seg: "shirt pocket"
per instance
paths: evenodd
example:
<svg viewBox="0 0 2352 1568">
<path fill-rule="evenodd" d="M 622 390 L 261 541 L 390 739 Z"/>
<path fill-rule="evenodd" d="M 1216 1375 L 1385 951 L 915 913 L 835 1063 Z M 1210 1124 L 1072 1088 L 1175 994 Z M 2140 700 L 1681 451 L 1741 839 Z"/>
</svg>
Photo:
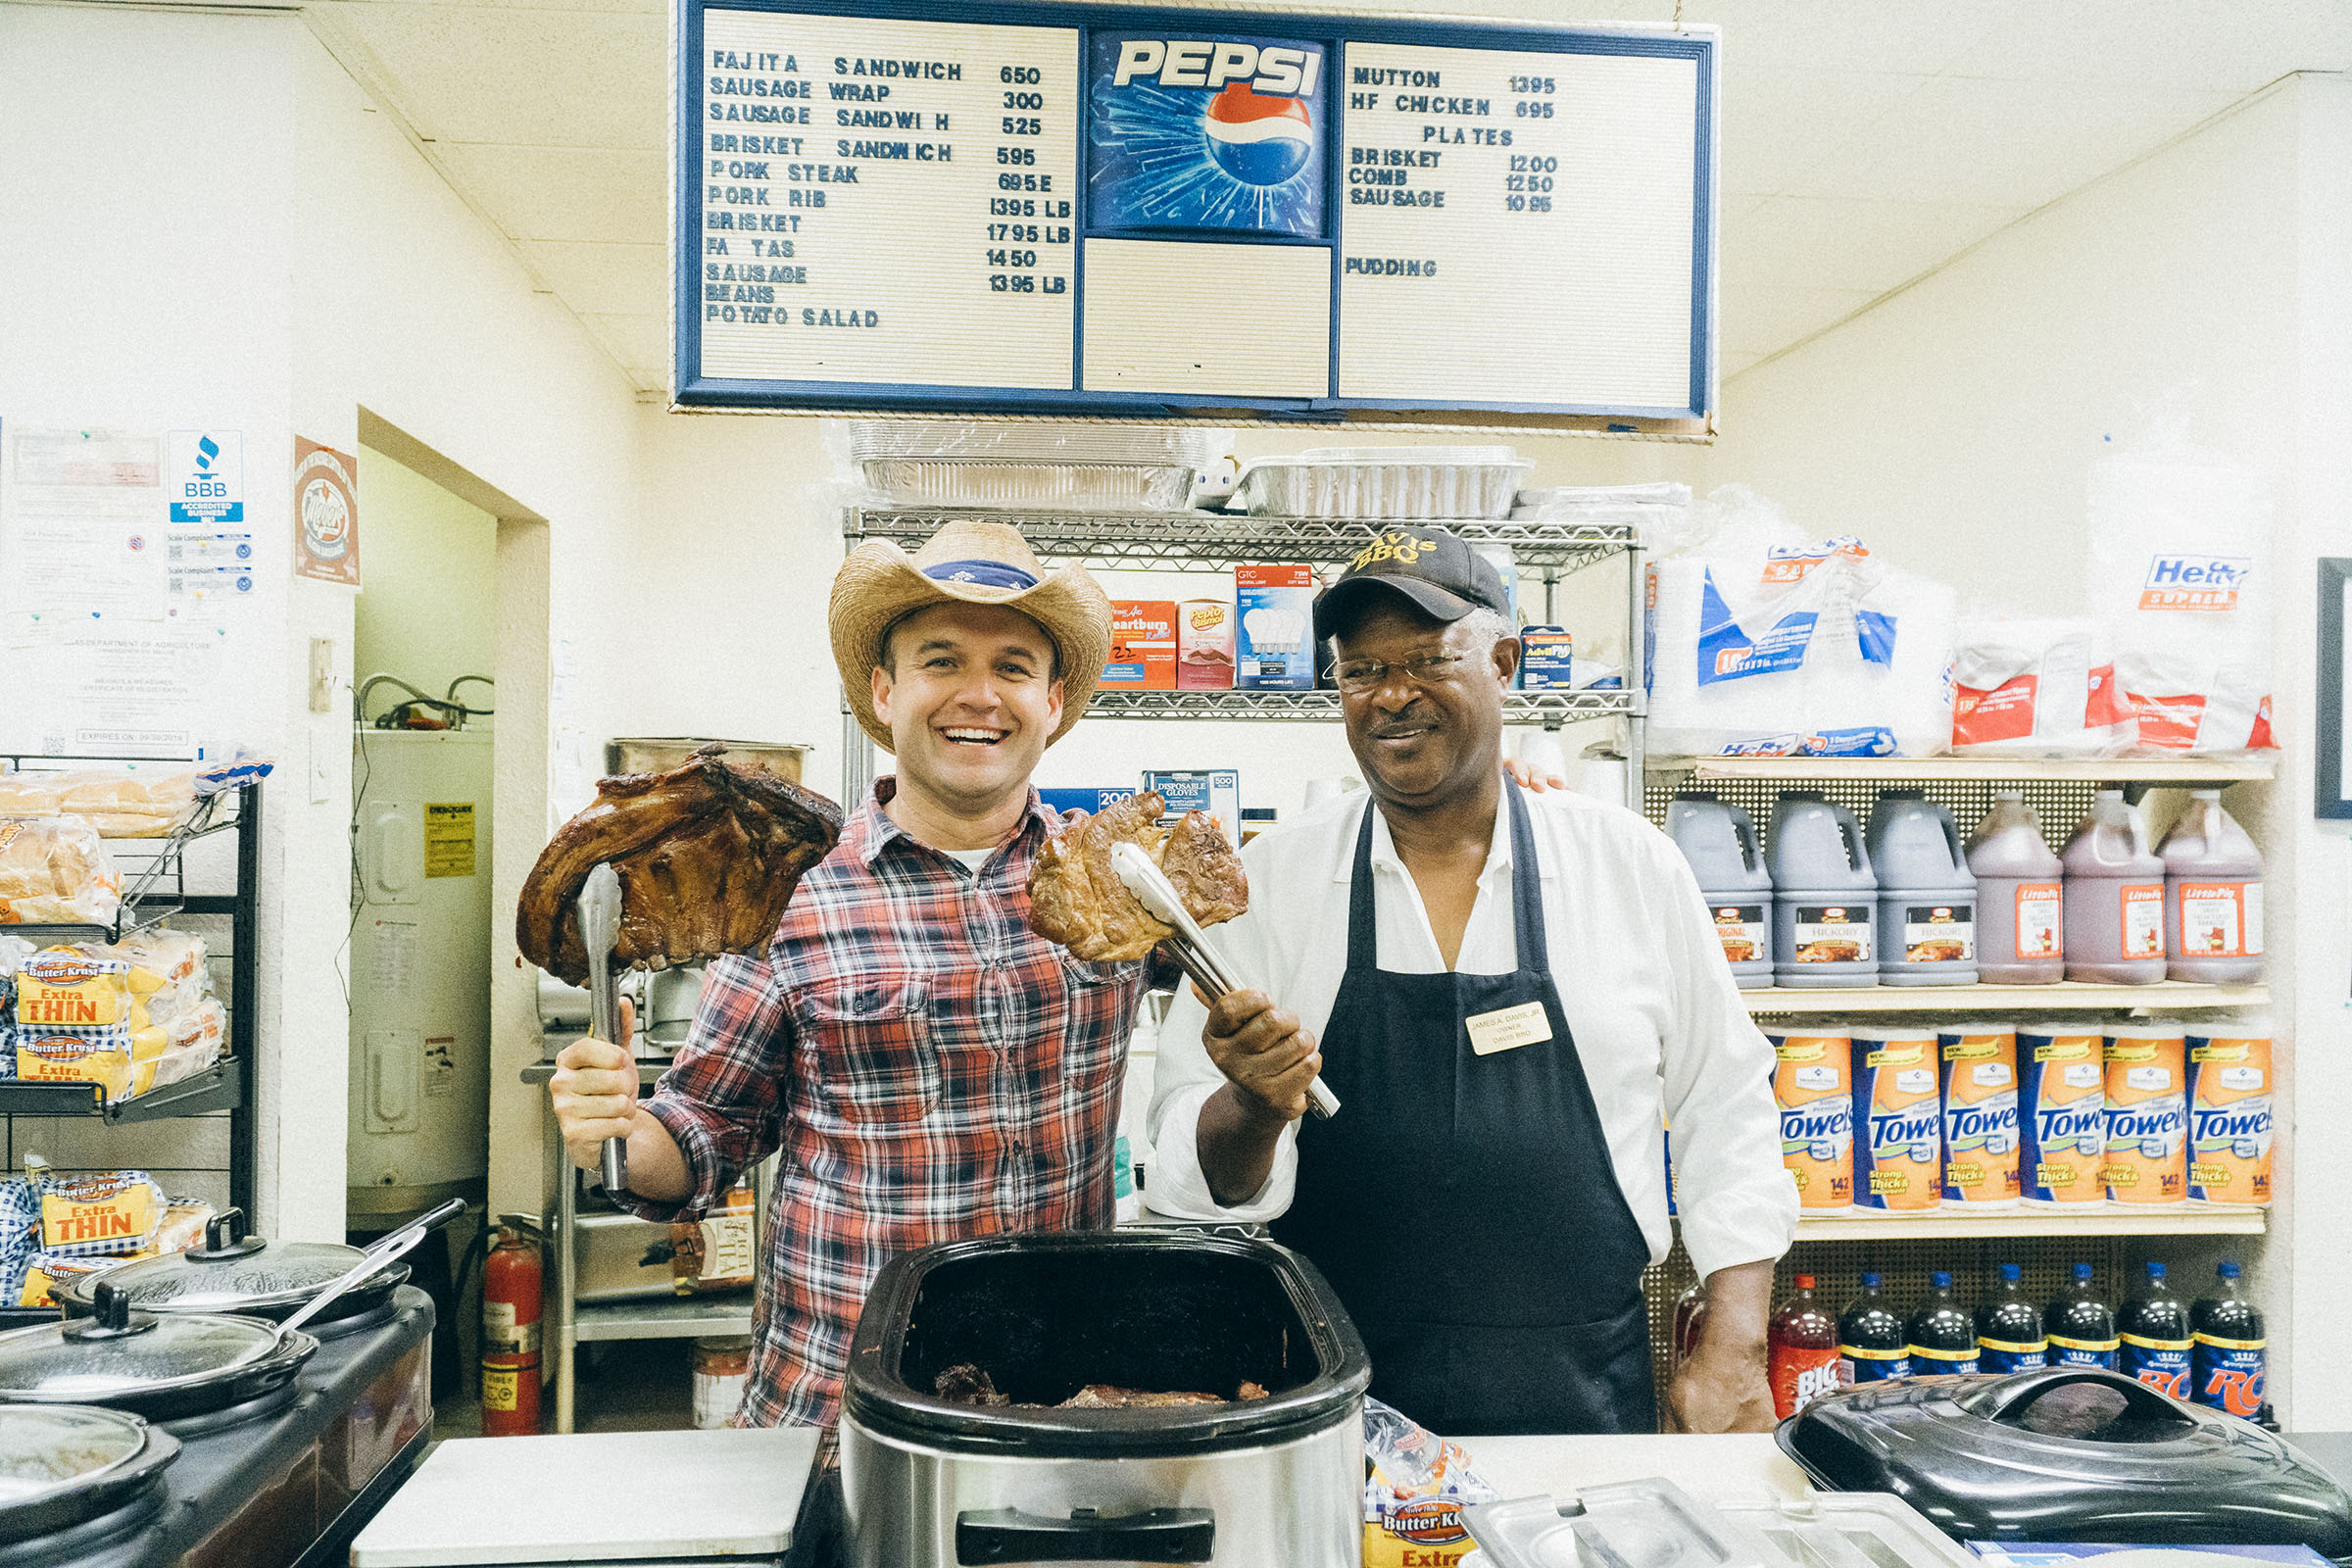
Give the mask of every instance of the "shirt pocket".
<svg viewBox="0 0 2352 1568">
<path fill-rule="evenodd" d="M 930 987 L 921 976 L 869 971 L 830 979 L 806 992 L 804 1037 L 816 1053 L 820 1089 L 843 1121 L 860 1126 L 917 1121 L 937 1105 L 942 1090 L 942 1068 L 932 1027 Z"/>
<path fill-rule="evenodd" d="M 1140 999 L 1141 964 L 1132 961 L 1098 963 L 1065 956 L 1061 957 L 1068 1022 L 1060 1043 L 1062 1075 L 1083 1101 L 1107 1092 L 1115 1094 L 1126 1042 Z"/>
</svg>

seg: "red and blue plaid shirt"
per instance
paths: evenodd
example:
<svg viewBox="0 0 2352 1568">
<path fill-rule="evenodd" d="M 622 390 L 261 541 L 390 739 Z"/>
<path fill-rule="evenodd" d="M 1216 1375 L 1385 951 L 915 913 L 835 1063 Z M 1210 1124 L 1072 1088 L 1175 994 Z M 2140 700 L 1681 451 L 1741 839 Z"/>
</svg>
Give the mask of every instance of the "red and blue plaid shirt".
<svg viewBox="0 0 2352 1568">
<path fill-rule="evenodd" d="M 714 960 L 688 1040 L 645 1106 L 674 1137 L 695 1185 L 681 1204 L 636 1206 L 649 1219 L 710 1207 L 747 1167 L 781 1149 L 755 1312 L 752 1372 L 739 1420 L 751 1425 L 820 1424 L 833 1418 L 856 1321 L 874 1276 L 892 1256 L 940 1241 L 1007 1231 L 1104 1228 L 1113 1220 L 1112 1158 L 1126 1046 L 1144 982 L 1141 963 L 1085 963 L 1028 930 L 1030 869 L 1057 816 L 1037 801 L 978 872 L 906 835 L 884 811 L 896 779 L 881 778 L 830 856 L 804 877 L 766 953 Z"/>
</svg>

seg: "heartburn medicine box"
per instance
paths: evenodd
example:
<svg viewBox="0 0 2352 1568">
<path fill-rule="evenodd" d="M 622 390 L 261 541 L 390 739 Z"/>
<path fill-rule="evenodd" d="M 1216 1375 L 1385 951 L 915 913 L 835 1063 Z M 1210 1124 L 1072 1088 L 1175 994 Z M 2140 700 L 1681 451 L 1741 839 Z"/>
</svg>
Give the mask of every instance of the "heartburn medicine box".
<svg viewBox="0 0 2352 1568">
<path fill-rule="evenodd" d="M 1311 615 L 1316 587 L 1311 565 L 1242 565 L 1236 567 L 1236 688 L 1246 690 L 1311 690 L 1314 686 L 1315 649 Z"/>
<path fill-rule="evenodd" d="M 1170 601 L 1120 601 L 1112 603 L 1111 642 L 1109 658 L 1098 684 L 1102 687 L 1171 691 L 1177 688 L 1177 605 Z"/>
<path fill-rule="evenodd" d="M 1531 625 L 1521 629 L 1520 687 L 1525 690 L 1566 690 L 1572 686 L 1572 635 L 1566 628 L 1552 625 Z"/>
<path fill-rule="evenodd" d="M 1146 771 L 1143 776 L 1145 789 L 1158 793 L 1163 803 L 1163 819 L 1171 821 L 1194 809 L 1213 816 L 1227 838 L 1239 848 L 1241 816 L 1238 769 Z"/>
</svg>

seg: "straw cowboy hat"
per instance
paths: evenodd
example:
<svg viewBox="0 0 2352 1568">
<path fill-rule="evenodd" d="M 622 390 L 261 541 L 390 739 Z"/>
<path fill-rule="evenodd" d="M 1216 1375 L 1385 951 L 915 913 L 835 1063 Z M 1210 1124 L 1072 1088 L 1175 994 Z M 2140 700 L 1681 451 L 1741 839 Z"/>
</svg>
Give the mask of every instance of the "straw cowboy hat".
<svg viewBox="0 0 2352 1568">
<path fill-rule="evenodd" d="M 884 636 L 896 622 L 920 610 L 946 603 L 1006 606 L 1033 619 L 1055 645 L 1064 699 L 1063 716 L 1049 745 L 1065 735 L 1083 713 L 1106 662 L 1110 644 L 1111 604 L 1086 569 L 1072 564 L 1049 576 L 1015 528 L 1000 523 L 961 519 L 947 524 L 910 557 L 896 542 L 869 539 L 846 557 L 833 585 L 828 615 L 831 640 L 845 694 L 863 730 L 885 751 L 895 749 L 892 734 L 872 707 L 870 671 L 880 663 Z"/>
</svg>

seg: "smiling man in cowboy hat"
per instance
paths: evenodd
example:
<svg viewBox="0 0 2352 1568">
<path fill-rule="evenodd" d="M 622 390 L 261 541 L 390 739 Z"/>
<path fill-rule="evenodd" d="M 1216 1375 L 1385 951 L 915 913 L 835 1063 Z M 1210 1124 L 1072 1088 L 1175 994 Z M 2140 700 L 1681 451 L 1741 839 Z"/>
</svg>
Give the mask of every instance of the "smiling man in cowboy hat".
<svg viewBox="0 0 2352 1568">
<path fill-rule="evenodd" d="M 756 1349 L 740 1421 L 822 1423 L 834 1413 L 854 1324 L 873 1276 L 892 1255 L 945 1239 L 1007 1231 L 1105 1227 L 1112 1222 L 1111 1158 L 1127 1039 L 1143 983 L 1142 964 L 1086 964 L 1028 931 L 1027 877 L 1056 819 L 1029 785 L 1035 763 L 1083 712 L 1109 652 L 1110 603 L 1082 567 L 1047 574 L 1012 527 L 959 521 L 908 556 L 893 543 L 869 540 L 847 559 L 834 583 L 828 622 L 844 689 L 864 729 L 899 761 L 851 819 L 836 850 L 803 880 L 768 950 L 712 962 L 690 1037 L 651 1100 L 637 1102 L 635 1067 L 615 1045 L 584 1040 L 564 1052 L 550 1091 L 573 1162 L 593 1171 L 604 1138 L 626 1136 L 634 1207 L 655 1220 L 710 1206 L 746 1167 L 781 1149 L 755 1318 Z"/>
</svg>

